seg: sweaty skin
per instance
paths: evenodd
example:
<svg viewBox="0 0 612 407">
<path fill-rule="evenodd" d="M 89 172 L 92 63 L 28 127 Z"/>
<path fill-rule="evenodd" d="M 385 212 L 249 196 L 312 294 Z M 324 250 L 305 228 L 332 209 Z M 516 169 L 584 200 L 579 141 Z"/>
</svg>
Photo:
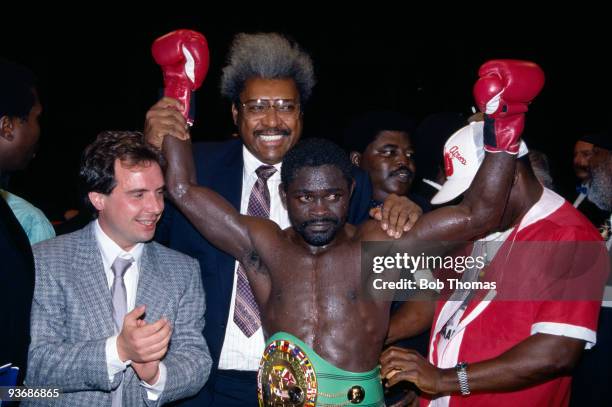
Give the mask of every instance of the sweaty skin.
<svg viewBox="0 0 612 407">
<path fill-rule="evenodd" d="M 360 257 L 361 241 L 393 241 L 374 220 L 357 227 L 344 223 L 352 189 L 337 168 L 329 166 L 307 167 L 300 170 L 285 192 L 279 191 L 288 211 L 292 227 L 282 230 L 270 220 L 241 215 L 220 196 L 210 189 L 197 185 L 190 141 L 182 141 L 174 137 L 164 137 L 163 152 L 167 160 L 166 182 L 170 198 L 208 240 L 240 261 L 244 266 L 260 310 L 266 336 L 282 330 L 299 337 L 321 356 L 341 369 L 357 372 L 369 371 L 377 365 L 387 331 L 389 318 L 389 301 L 373 300 L 362 295 Z M 442 208 L 422 216 L 410 232 L 403 236 L 402 241 L 433 240 L 467 240 L 494 228 L 501 217 L 514 174 L 515 159 L 507 153 L 488 154 L 463 202 L 459 206 Z M 310 244 L 307 240 L 327 237 L 330 241 L 322 245 Z"/>
</svg>

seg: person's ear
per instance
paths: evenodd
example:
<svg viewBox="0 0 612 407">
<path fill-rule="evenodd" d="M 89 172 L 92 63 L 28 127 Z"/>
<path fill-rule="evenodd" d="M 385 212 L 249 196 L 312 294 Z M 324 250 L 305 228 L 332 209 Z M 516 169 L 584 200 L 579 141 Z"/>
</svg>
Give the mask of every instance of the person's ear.
<svg viewBox="0 0 612 407">
<path fill-rule="evenodd" d="M 351 151 L 350 154 L 350 159 L 352 164 L 358 167 L 360 167 L 361 160 L 362 154 L 356 151 Z"/>
<path fill-rule="evenodd" d="M 96 210 L 101 211 L 104 209 L 105 203 L 105 195 L 101 193 L 92 191 L 88 193 L 88 197 L 90 201 L 95 208 Z"/>
<path fill-rule="evenodd" d="M 14 120 L 13 120 L 8 116 L 5 115 L 0 118 L 0 137 L 1 137 L 8 141 L 12 141 L 14 139 L 14 135 L 13 133 L 15 126 Z"/>
<path fill-rule="evenodd" d="M 278 185 L 279 191 L 279 196 L 284 209 L 287 210 L 287 199 L 286 192 L 284 188 L 284 184 L 282 183 Z"/>
</svg>

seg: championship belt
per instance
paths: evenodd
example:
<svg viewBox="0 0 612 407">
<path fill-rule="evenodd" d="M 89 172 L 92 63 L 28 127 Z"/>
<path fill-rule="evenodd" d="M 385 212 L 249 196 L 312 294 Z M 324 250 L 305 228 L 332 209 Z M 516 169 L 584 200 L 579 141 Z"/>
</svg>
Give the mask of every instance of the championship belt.
<svg viewBox="0 0 612 407">
<path fill-rule="evenodd" d="M 280 339 L 271 342 L 266 348 L 260 363 L 257 380 L 259 405 L 263 407 L 276 406 L 292 406 L 315 407 L 317 398 L 317 379 L 312 363 L 303 350 L 295 344 L 287 340 Z"/>
</svg>

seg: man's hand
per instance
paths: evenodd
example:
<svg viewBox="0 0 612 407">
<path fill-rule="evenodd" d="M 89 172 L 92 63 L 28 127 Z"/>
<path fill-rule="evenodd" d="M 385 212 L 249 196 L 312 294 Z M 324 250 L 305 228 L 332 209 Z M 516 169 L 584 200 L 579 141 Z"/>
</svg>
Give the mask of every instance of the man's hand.
<svg viewBox="0 0 612 407">
<path fill-rule="evenodd" d="M 142 363 L 133 362 L 131 365 L 139 378 L 141 380 L 151 385 L 155 384 L 158 380 L 159 376 L 159 368 L 160 360 L 150 362 Z"/>
<path fill-rule="evenodd" d="M 117 348 L 119 356 L 122 361 L 131 360 L 138 363 L 158 361 L 166 354 L 172 331 L 169 321 L 163 317 L 154 323 L 142 325 L 139 319 L 145 312 L 145 306 L 143 305 L 136 308 L 125 316 L 122 330 L 117 339 Z"/>
<path fill-rule="evenodd" d="M 381 374 L 383 378 L 387 380 L 386 386 L 390 387 L 401 381 L 409 381 L 415 384 L 421 391 L 431 394 L 439 394 L 442 390 L 440 387 L 444 370 L 437 368 L 431 364 L 415 350 L 396 347 L 390 347 L 383 352 L 380 359 L 381 365 Z"/>
<path fill-rule="evenodd" d="M 370 216 L 375 219 L 381 222 L 381 228 L 386 231 L 389 236 L 397 238 L 401 237 L 402 233 L 409 231 L 423 213 L 421 208 L 411 200 L 404 196 L 400 196 L 393 194 L 389 194 L 383 204 L 382 208 L 377 207 L 370 210 Z"/>
<path fill-rule="evenodd" d="M 181 140 L 186 140 L 190 138 L 187 122 L 181 112 L 182 105 L 178 100 L 167 97 L 164 97 L 151 107 L 147 113 L 144 128 L 145 140 L 158 149 L 161 149 L 164 136 L 169 135 L 173 136 Z"/>
<path fill-rule="evenodd" d="M 131 365 L 134 370 L 139 378 L 139 379 L 144 381 L 150 385 L 154 384 L 158 381 L 159 375 L 159 360 L 154 361 L 142 363 L 134 362 Z M 148 324 L 143 320 L 138 318 L 137 323 L 137 327 L 142 327 Z"/>
</svg>

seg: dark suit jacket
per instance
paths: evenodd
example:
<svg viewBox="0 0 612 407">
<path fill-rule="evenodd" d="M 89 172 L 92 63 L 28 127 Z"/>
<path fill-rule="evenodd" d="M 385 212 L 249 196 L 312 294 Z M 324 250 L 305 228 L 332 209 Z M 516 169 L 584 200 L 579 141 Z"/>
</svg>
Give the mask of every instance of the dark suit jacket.
<svg viewBox="0 0 612 407">
<path fill-rule="evenodd" d="M 34 287 L 34 264 L 31 247 L 28 238 L 8 205 L 0 195 L 0 366 L 10 363 L 20 368 L 20 383 L 24 376 L 27 360 L 27 351 L 30 340 L 30 311 Z"/>
<path fill-rule="evenodd" d="M 172 204 L 168 203 L 163 217 L 157 229 L 156 241 L 196 258 L 200 264 L 206 297 L 206 324 L 204 332 L 213 360 L 213 370 L 204 391 L 214 385 L 214 379 L 225 334 L 229 311 L 233 282 L 235 259 L 229 255 L 217 249 L 202 236 Z M 242 142 L 238 139 L 216 143 L 198 143 L 194 145 L 194 154 L 198 183 L 211 188 L 221 195 L 239 211 L 242 188 L 243 165 Z M 366 173 L 355 167 L 354 175 L 356 183 L 349 212 L 348 222 L 357 224 L 367 219 L 371 192 L 371 186 Z"/>
</svg>

